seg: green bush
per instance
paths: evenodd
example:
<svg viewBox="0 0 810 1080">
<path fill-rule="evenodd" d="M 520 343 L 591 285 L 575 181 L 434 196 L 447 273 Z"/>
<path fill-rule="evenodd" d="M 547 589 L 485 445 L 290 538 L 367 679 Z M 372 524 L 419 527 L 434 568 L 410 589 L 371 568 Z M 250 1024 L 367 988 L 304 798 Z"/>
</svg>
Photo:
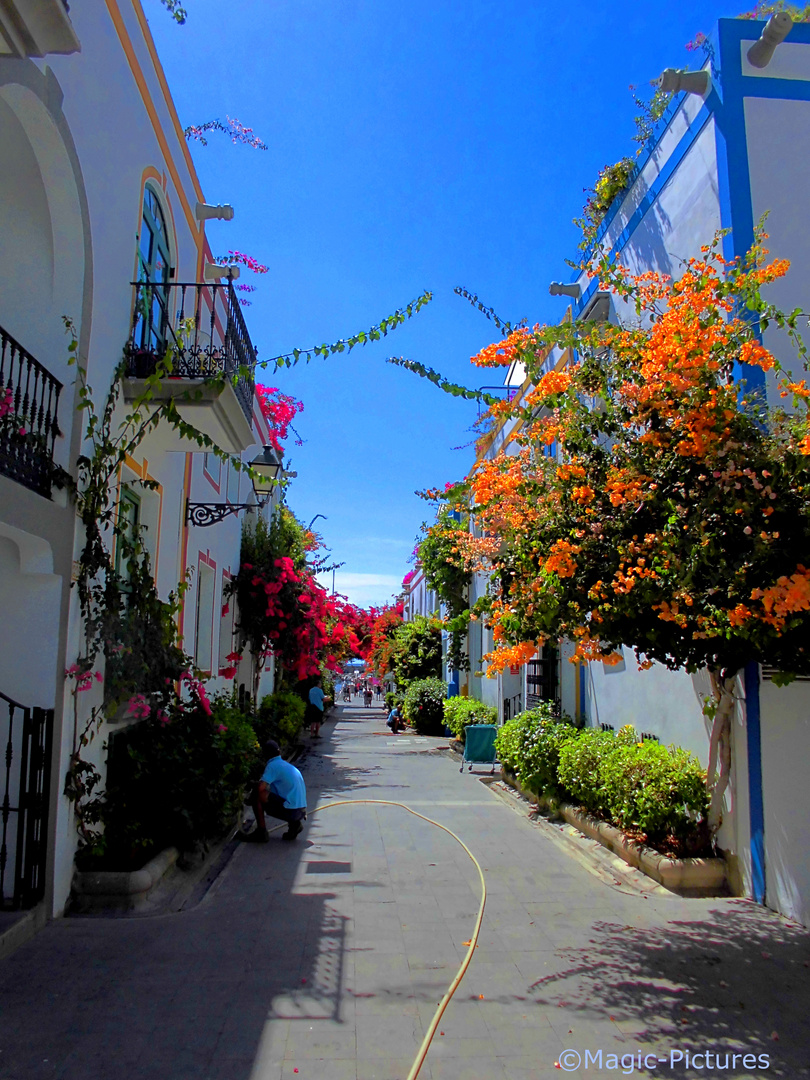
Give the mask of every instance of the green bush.
<svg viewBox="0 0 810 1080">
<path fill-rule="evenodd" d="M 497 709 L 473 698 L 457 696 L 444 700 L 443 707 L 444 725 L 459 739 L 464 740 L 464 730 L 466 726 L 473 724 L 493 724 L 497 722 Z"/>
<path fill-rule="evenodd" d="M 664 747 L 653 741 L 640 741 L 632 726 L 626 725 L 617 733 L 586 729 L 575 741 L 561 747 L 558 775 L 561 784 L 577 802 L 612 821 L 621 828 L 644 833 L 650 842 L 658 843 L 669 837 L 688 845 L 699 844 L 704 831 L 708 804 L 705 771 L 690 753 L 676 746 Z"/>
<path fill-rule="evenodd" d="M 106 791 L 91 803 L 92 820 L 103 825 L 103 833 L 92 849 L 84 849 L 77 861 L 85 868 L 95 866 L 124 870 L 135 869 L 168 845 L 188 852 L 222 836 L 241 809 L 245 787 L 259 759 L 257 738 L 250 720 L 237 708 L 232 695 L 219 695 L 211 699 L 211 715 L 197 702 L 170 705 L 162 715 L 154 709 L 148 718 L 118 734 L 111 745 Z"/>
<path fill-rule="evenodd" d="M 583 730 L 576 739 L 564 744 L 560 749 L 557 775 L 560 786 L 577 802 L 592 811 L 608 815 L 607 797 L 602 788 L 602 763 L 618 747 L 615 733 L 591 728 Z"/>
<path fill-rule="evenodd" d="M 514 772 L 522 785 L 537 794 L 555 794 L 558 790 L 558 766 L 561 749 L 569 742 L 577 738 L 580 732 L 567 720 L 561 720 L 553 715 L 551 706 L 544 703 L 536 709 L 523 712 L 504 724 L 496 737 L 496 752 L 501 763 Z"/>
<path fill-rule="evenodd" d="M 672 746 L 667 748 L 651 740 L 629 745 L 619 745 L 601 762 L 601 786 L 610 818 L 621 828 L 643 831 L 652 842 L 671 836 L 683 841 L 694 833 L 697 825 L 705 818 L 708 808 L 708 797 L 705 773 L 697 760 L 685 750 Z"/>
<path fill-rule="evenodd" d="M 416 616 L 412 621 L 400 624 L 394 633 L 395 647 L 391 660 L 391 668 L 399 686 L 406 687 L 413 682 L 437 677 L 441 674 L 442 656 L 442 623 L 434 617 Z"/>
<path fill-rule="evenodd" d="M 442 735 L 444 723 L 443 707 L 447 691 L 446 685 L 440 678 L 428 678 L 411 682 L 406 691 L 403 704 L 405 719 L 411 722 L 419 735 Z"/>
<path fill-rule="evenodd" d="M 270 695 L 265 696 L 260 704 L 255 722 L 257 738 L 262 746 L 267 739 L 272 738 L 279 742 L 282 748 L 293 746 L 303 726 L 306 706 L 301 697 L 296 693 L 288 691 L 278 691 Z"/>
<path fill-rule="evenodd" d="M 396 694 L 392 691 L 387 691 L 384 698 L 386 708 L 390 711 L 396 703 L 401 705 L 402 701 L 401 697 Z"/>
</svg>

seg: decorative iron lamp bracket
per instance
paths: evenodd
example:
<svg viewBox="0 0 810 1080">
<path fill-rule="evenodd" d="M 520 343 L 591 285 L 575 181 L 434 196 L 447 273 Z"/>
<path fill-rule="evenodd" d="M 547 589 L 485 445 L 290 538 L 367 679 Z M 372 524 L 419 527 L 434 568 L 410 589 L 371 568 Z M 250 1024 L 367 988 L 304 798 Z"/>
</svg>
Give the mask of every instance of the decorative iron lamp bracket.
<svg viewBox="0 0 810 1080">
<path fill-rule="evenodd" d="M 199 503 L 187 501 L 185 518 L 186 524 L 192 524 L 202 528 L 219 523 L 231 514 L 235 514 L 242 510 L 252 510 L 261 508 L 262 503 L 242 503 L 238 504 L 222 503 Z"/>
</svg>

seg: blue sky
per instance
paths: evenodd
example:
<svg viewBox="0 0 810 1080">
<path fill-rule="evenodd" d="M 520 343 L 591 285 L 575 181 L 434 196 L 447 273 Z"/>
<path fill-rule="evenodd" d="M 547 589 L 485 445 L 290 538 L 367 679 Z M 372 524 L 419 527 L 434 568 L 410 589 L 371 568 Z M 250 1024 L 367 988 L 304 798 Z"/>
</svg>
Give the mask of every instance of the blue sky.
<svg viewBox="0 0 810 1080">
<path fill-rule="evenodd" d="M 208 233 L 215 254 L 241 249 L 271 268 L 265 276 L 243 275 L 242 281 L 258 286 L 244 315 L 260 358 L 344 337 L 371 326 L 429 288 L 435 298 L 415 319 L 376 344 L 265 378 L 306 404 L 297 425 L 305 445 L 288 449 L 297 476 L 287 500 L 303 522 L 323 513 L 317 525 L 337 561 L 336 588 L 361 605 L 385 602 L 398 588 L 421 523 L 431 511 L 413 492 L 463 477 L 473 460 L 470 426 L 477 416 L 475 404 L 448 397 L 413 375 L 385 363 L 387 356 L 411 357 L 471 386 L 498 381 L 498 373 L 471 368 L 469 357 L 497 337 L 492 324 L 452 292 L 462 284 L 507 319 L 546 322 L 561 318 L 565 301 L 547 295 L 550 280 L 567 280 L 579 235 L 573 223 L 601 167 L 635 151 L 631 83 L 645 90 L 664 67 L 695 63 L 684 44 L 720 17 L 737 15 L 744 4 L 705 2 L 533 4 L 511 0 L 416 0 L 407 5 L 386 0 L 186 0 L 188 23 L 176 26 L 157 0 L 143 0 L 183 125 L 236 116 L 269 145 L 266 152 L 235 145 L 213 132 L 207 147 L 190 144 L 206 197 L 236 207 L 233 222 L 209 222 Z"/>
</svg>

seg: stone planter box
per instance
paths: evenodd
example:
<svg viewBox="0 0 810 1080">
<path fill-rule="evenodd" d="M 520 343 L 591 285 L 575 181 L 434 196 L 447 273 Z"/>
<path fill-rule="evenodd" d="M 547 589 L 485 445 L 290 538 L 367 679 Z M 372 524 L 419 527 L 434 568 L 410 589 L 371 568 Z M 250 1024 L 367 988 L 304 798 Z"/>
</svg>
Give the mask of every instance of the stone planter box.
<svg viewBox="0 0 810 1080">
<path fill-rule="evenodd" d="M 618 828 L 568 804 L 555 805 L 553 800 L 546 800 L 522 788 L 514 775 L 502 769 L 503 780 L 531 802 L 551 811 L 581 832 L 610 850 L 629 865 L 639 870 L 672 892 L 706 896 L 722 894 L 726 891 L 726 865 L 723 859 L 717 857 L 674 859 L 630 839 Z"/>
<path fill-rule="evenodd" d="M 566 804 L 562 804 L 559 811 L 567 822 L 612 851 L 630 865 L 640 870 L 665 887 L 675 892 L 685 892 L 695 895 L 716 895 L 724 891 L 726 869 L 724 860 L 716 857 L 674 859 L 643 845 L 628 839 L 618 828 Z"/>
<path fill-rule="evenodd" d="M 140 869 L 131 872 L 115 871 L 75 871 L 72 884 L 71 907 L 75 913 L 86 913 L 108 909 L 131 911 L 143 906 L 149 895 L 175 865 L 179 856 L 178 848 L 170 847 L 161 852 Z"/>
</svg>

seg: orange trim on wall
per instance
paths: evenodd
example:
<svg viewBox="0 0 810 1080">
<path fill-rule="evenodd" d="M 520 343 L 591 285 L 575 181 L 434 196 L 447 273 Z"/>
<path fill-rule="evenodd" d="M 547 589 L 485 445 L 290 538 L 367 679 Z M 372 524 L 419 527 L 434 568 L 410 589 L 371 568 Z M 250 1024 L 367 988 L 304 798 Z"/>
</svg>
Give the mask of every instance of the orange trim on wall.
<svg viewBox="0 0 810 1080">
<path fill-rule="evenodd" d="M 181 506 L 180 535 L 179 549 L 180 555 L 179 580 L 185 582 L 186 580 L 188 536 L 188 527 L 186 521 L 186 507 L 190 494 L 193 459 L 192 453 L 187 452 L 184 472 L 183 497 Z M 184 637 L 185 593 L 181 599 L 177 617 L 178 633 L 182 644 Z"/>
<path fill-rule="evenodd" d="M 158 524 L 154 557 L 153 579 L 157 579 L 159 559 L 162 524 L 163 498 L 163 486 L 148 471 L 148 460 L 144 458 L 142 464 L 138 462 L 128 454 L 126 454 L 124 464 L 141 480 L 149 480 L 154 482 L 156 486 L 151 489 L 157 492 L 159 500 L 158 513 Z M 117 486 L 116 505 L 120 504 L 121 473 L 119 468 Z"/>
<path fill-rule="evenodd" d="M 197 221 L 184 189 L 165 134 L 143 72 L 137 57 L 116 0 L 105 0 L 110 15 L 134 79 L 137 85 L 170 174 L 184 210 L 187 223 L 198 250 L 198 259 L 204 235 L 201 223 Z M 202 192 L 189 155 L 187 160 L 191 166 L 191 179 L 195 190 L 202 201 Z M 145 41 L 148 49 L 151 41 L 151 33 Z M 183 138 L 183 149 L 188 155 L 188 149 Z M 138 7 L 137 0 L 132 0 Z"/>
<path fill-rule="evenodd" d="M 141 232 L 143 225 L 143 209 L 146 185 L 150 180 L 156 183 L 163 193 L 164 198 L 160 200 L 161 208 L 168 210 L 169 226 L 171 233 L 168 238 L 171 259 L 176 265 L 179 261 L 179 253 L 177 241 L 177 232 L 172 203 L 168 195 L 166 173 L 160 174 L 157 169 L 152 166 L 147 166 L 142 173 L 136 232 L 138 240 L 135 251 L 134 262 L 133 281 L 140 281 L 139 251 Z M 135 313 L 136 289 L 133 285 L 132 294 L 132 303 L 130 317 L 130 334 L 135 324 Z M 170 293 L 169 310 L 170 319 L 174 317 L 176 302 L 174 294 Z"/>
<path fill-rule="evenodd" d="M 198 548 L 197 576 L 196 612 L 199 616 L 200 608 L 200 590 L 199 586 L 201 577 L 199 569 L 201 564 L 206 565 L 214 574 L 213 597 L 211 616 L 211 654 L 209 658 L 210 662 L 207 668 L 201 667 L 199 663 L 200 659 L 197 655 L 198 649 L 197 619 L 195 617 L 194 659 L 198 667 L 210 676 L 214 674 L 215 666 L 218 673 L 219 647 L 219 636 L 215 637 L 215 630 L 218 626 L 217 617 L 216 589 L 217 579 L 217 564 L 210 556 L 210 549 L 207 549 L 205 554 Z M 215 656 L 217 662 L 214 664 Z"/>
<path fill-rule="evenodd" d="M 221 484 L 222 462 L 217 458 L 216 460 L 219 467 L 219 477 L 216 481 L 211 472 L 209 472 L 205 462 L 205 458 L 207 455 L 203 454 L 203 476 L 206 478 L 217 493 L 217 494 L 221 494 Z"/>
<path fill-rule="evenodd" d="M 152 35 L 146 18 L 139 0 L 132 0 L 132 5 L 137 18 L 159 82 L 168 109 L 179 141 L 182 147 L 186 162 L 198 199 L 204 201 L 202 189 L 198 179 L 182 126 L 179 119 L 162 65 L 159 59 Z"/>
<path fill-rule="evenodd" d="M 216 648 L 217 668 L 219 676 L 222 677 L 228 669 L 221 665 L 221 653 L 222 619 L 230 618 L 230 629 L 231 645 L 233 645 L 233 635 L 234 611 L 230 606 L 230 599 L 228 602 L 229 611 L 227 617 L 224 613 L 225 602 L 224 591 L 226 585 L 233 577 L 232 573 L 223 567 L 220 594 L 220 615 L 219 638 Z M 232 597 L 231 600 L 236 599 Z"/>
</svg>

